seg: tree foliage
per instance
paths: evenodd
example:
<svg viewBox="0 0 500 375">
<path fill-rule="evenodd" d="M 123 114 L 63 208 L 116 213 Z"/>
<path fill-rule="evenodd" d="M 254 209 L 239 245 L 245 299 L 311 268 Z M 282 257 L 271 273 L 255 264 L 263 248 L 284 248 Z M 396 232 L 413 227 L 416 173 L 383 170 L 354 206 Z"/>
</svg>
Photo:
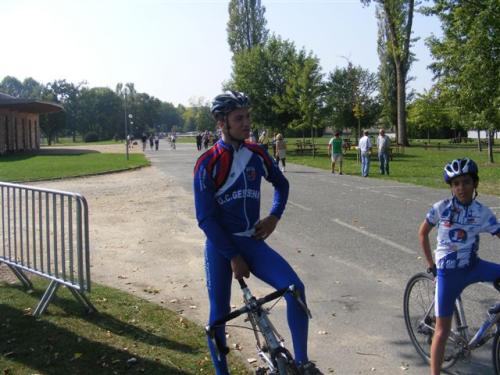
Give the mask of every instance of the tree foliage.
<svg viewBox="0 0 500 375">
<path fill-rule="evenodd" d="M 231 0 L 228 5 L 229 15 L 229 20 L 227 26 L 228 41 L 230 49 L 235 55 L 241 52 L 249 50 L 256 46 L 261 46 L 266 43 L 268 35 L 268 31 L 265 26 L 267 22 L 264 16 L 265 12 L 265 7 L 261 5 L 261 0 Z"/>
<path fill-rule="evenodd" d="M 489 129 L 489 147 L 490 161 L 493 162 L 492 144 L 493 140 L 493 131 L 500 128 L 500 8 L 497 0 L 478 0 L 474 1 L 452 0 L 436 0 L 433 5 L 424 9 L 425 14 L 438 16 L 442 23 L 443 37 L 440 39 L 434 36 L 427 40 L 431 53 L 435 60 L 431 66 L 443 97 L 457 105 L 462 115 L 469 119 L 469 128 Z"/>
<path fill-rule="evenodd" d="M 274 129 L 283 132 L 287 127 L 298 115 L 298 108 L 287 105 L 288 101 L 284 99 L 288 82 L 294 79 L 295 66 L 298 56 L 295 45 L 291 42 L 272 36 L 264 46 L 256 47 L 238 54 L 234 56 L 232 77 L 231 81 L 227 83 L 226 88 L 232 88 L 247 93 L 252 101 L 252 115 L 256 126 Z"/>
<path fill-rule="evenodd" d="M 350 129 L 356 134 L 356 139 L 360 136 L 358 128 L 368 128 L 374 125 L 380 113 L 380 108 L 376 94 L 378 87 L 377 76 L 365 69 L 359 66 L 355 66 L 349 62 L 347 67 L 343 68 L 337 68 L 329 74 L 326 84 L 326 112 L 331 122 L 332 127 L 337 130 Z M 359 120 L 357 118 L 355 109 L 357 109 Z"/>
</svg>

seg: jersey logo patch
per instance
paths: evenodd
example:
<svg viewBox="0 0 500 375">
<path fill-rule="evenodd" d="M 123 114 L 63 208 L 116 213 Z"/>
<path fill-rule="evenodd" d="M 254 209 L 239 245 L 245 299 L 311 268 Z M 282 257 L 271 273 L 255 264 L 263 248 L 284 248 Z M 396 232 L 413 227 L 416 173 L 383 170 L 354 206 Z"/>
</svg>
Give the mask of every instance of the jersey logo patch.
<svg viewBox="0 0 500 375">
<path fill-rule="evenodd" d="M 465 243 L 467 239 L 467 233 L 462 229 L 458 228 L 456 229 L 450 230 L 449 235 L 450 240 L 453 242 Z"/>
</svg>

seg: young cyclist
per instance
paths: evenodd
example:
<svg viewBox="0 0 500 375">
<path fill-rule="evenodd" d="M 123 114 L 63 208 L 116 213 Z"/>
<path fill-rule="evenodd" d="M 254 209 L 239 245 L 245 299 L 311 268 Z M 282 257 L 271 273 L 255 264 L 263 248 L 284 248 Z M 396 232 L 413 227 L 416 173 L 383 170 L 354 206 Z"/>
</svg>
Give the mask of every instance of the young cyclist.
<svg viewBox="0 0 500 375">
<path fill-rule="evenodd" d="M 251 122 L 249 109 L 250 105 L 248 97 L 242 93 L 231 91 L 217 96 L 212 103 L 211 111 L 221 131 L 221 139 L 198 159 L 194 171 L 194 188 L 196 215 L 200 227 L 207 237 L 205 249 L 205 264 L 210 307 L 209 324 L 224 316 L 230 312 L 230 297 L 232 274 L 237 280 L 252 274 L 277 289 L 293 284 L 300 290 L 301 297 L 305 302 L 304 285 L 291 267 L 277 252 L 267 245 L 264 241 L 274 230 L 284 211 L 288 196 L 289 183 L 266 151 L 259 145 L 245 141 L 250 135 Z M 292 338 L 296 360 L 303 374 L 322 374 L 308 359 L 307 352 L 308 319 L 307 314 L 293 296 L 287 295 L 287 316 Z M 260 220 L 260 186 L 262 177 L 269 181 L 275 189 L 272 207 L 268 216 Z M 208 341 L 212 359 L 217 375 L 229 374 L 224 355 L 218 360 L 212 341 Z M 225 346 L 225 327 L 219 327 L 216 333 L 217 339 Z"/>
<path fill-rule="evenodd" d="M 450 185 L 452 197 L 435 203 L 429 211 L 419 230 L 419 240 L 429 267 L 428 272 L 432 272 L 436 279 L 436 301 L 435 305 L 436 325 L 431 347 L 431 375 L 439 375 L 443 360 L 445 345 L 451 329 L 454 301 L 468 285 L 478 282 L 492 282 L 500 277 L 500 265 L 482 260 L 478 257 L 479 241 L 479 234 L 484 231 L 500 237 L 500 224 L 492 211 L 476 200 L 479 178 L 477 165 L 473 160 L 466 158 L 454 160 L 446 165 L 444 169 L 444 181 Z M 432 256 L 429 239 L 429 232 L 437 225 L 437 247 L 435 251 L 435 262 Z"/>
</svg>

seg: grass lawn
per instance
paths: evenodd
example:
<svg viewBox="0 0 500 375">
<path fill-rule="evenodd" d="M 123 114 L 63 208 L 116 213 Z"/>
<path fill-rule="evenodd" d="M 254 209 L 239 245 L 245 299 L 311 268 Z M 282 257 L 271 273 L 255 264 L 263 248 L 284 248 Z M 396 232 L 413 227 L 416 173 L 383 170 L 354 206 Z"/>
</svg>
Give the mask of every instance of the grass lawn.
<svg viewBox="0 0 500 375">
<path fill-rule="evenodd" d="M 80 176 L 110 172 L 124 170 L 149 165 L 150 163 L 143 154 L 130 153 L 128 162 L 123 154 L 96 153 L 55 154 L 54 155 L 34 154 L 17 154 L 2 156 L 0 158 L 0 181 L 7 182 L 22 182 L 58 178 L 63 178 Z"/>
<path fill-rule="evenodd" d="M 434 147 L 425 148 L 423 142 L 412 142 L 413 146 L 407 148 L 394 155 L 394 159 L 390 164 L 390 176 L 381 176 L 378 171 L 378 162 L 375 147 L 372 155 L 370 169 L 370 177 L 377 178 L 430 187 L 447 189 L 447 187 L 442 178 L 443 168 L 446 163 L 456 158 L 469 157 L 478 163 L 480 176 L 479 193 L 500 195 L 500 148 L 498 144 L 494 149 L 494 156 L 495 164 L 489 164 L 486 147 L 480 153 L 474 143 L 454 145 L 448 144 L 447 140 L 440 140 L 443 141 L 438 150 L 437 141 L 433 141 Z M 320 138 L 314 141 L 318 144 L 318 152 L 315 158 L 310 155 L 300 155 L 295 152 L 296 137 L 287 139 L 288 146 L 287 162 L 295 163 L 330 170 L 330 160 L 327 154 L 327 145 L 329 138 Z M 360 166 L 357 162 L 356 151 L 351 149 L 345 156 L 343 168 L 345 174 L 360 175 Z"/>
<path fill-rule="evenodd" d="M 90 298 L 100 313 L 87 315 L 66 288 L 60 288 L 56 296 L 40 319 L 33 318 L 30 314 L 38 302 L 48 282 L 34 278 L 35 292 L 27 294 L 18 283 L 12 285 L 0 280 L 0 368 L 3 375 L 46 374 L 56 375 L 79 374 L 212 374 L 213 370 L 203 329 L 176 313 L 144 300 L 114 289 L 94 284 Z M 248 374 L 244 366 L 231 359 L 231 374 Z"/>
</svg>

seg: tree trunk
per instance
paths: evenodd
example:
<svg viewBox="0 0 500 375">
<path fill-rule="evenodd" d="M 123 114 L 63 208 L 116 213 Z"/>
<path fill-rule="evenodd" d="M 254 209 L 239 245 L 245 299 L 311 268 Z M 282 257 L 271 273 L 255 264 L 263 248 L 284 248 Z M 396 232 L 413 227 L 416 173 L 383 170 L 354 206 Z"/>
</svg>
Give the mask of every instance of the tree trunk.
<svg viewBox="0 0 500 375">
<path fill-rule="evenodd" d="M 490 163 L 494 163 L 493 152 L 493 139 L 494 131 L 491 129 L 489 129 L 488 132 L 488 155 Z"/>
<path fill-rule="evenodd" d="M 482 150 L 482 148 L 480 136 L 480 130 L 478 127 L 477 131 L 477 135 L 478 147 L 478 151 L 481 152 Z"/>
<path fill-rule="evenodd" d="M 397 92 L 397 113 L 398 135 L 398 144 L 408 146 L 406 131 L 406 98 L 405 79 L 401 63 L 396 64 L 396 70 Z"/>
</svg>

